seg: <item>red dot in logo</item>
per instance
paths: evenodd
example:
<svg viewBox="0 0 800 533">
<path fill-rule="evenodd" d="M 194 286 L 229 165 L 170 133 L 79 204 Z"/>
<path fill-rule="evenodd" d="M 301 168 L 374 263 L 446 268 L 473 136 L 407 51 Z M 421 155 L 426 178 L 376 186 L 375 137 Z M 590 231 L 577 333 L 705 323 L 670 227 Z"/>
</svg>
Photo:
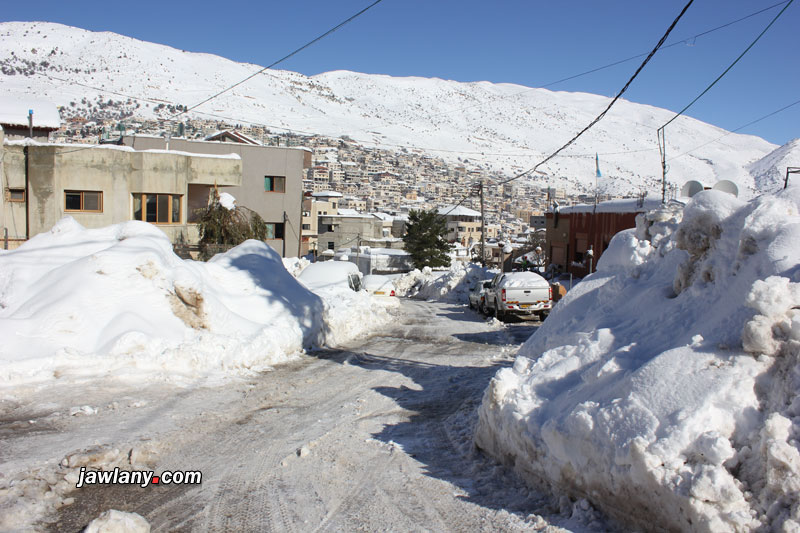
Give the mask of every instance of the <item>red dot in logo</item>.
<svg viewBox="0 0 800 533">
<path fill-rule="evenodd" d="M 158 476 L 154 476 L 152 479 L 152 484 L 158 484 L 160 480 Z"/>
</svg>

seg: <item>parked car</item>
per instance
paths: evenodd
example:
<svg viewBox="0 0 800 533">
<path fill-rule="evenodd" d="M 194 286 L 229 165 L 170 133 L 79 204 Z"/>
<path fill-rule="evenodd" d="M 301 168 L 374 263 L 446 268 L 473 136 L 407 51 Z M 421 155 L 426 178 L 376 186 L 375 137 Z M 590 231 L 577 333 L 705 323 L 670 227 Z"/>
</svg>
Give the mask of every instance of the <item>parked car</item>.
<svg viewBox="0 0 800 533">
<path fill-rule="evenodd" d="M 396 287 L 393 280 L 381 275 L 365 275 L 362 279 L 362 285 L 369 293 L 378 296 L 396 297 Z"/>
<path fill-rule="evenodd" d="M 348 288 L 357 292 L 362 289 L 361 274 L 355 264 L 345 261 L 326 261 L 311 264 L 304 269 L 298 276 L 298 280 L 309 289 L 313 291 L 332 289 L 339 287 L 344 288 Z"/>
<path fill-rule="evenodd" d="M 537 315 L 541 321 L 545 319 L 552 307 L 552 289 L 549 283 L 541 276 L 532 272 L 500 273 L 494 277 L 485 293 L 485 304 L 488 312 L 492 313 L 498 320 L 502 320 L 509 315 L 524 316 Z"/>
<path fill-rule="evenodd" d="M 482 280 L 474 283 L 469 292 L 468 296 L 469 302 L 469 308 L 474 309 L 486 314 L 485 297 L 485 291 L 491 284 L 491 280 Z"/>
</svg>

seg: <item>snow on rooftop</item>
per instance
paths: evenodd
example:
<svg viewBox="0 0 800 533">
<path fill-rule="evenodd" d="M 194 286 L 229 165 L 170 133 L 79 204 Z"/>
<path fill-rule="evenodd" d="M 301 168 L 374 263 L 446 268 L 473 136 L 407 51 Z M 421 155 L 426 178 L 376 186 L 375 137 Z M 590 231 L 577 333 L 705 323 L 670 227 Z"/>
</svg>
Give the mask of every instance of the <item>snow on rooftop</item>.
<svg viewBox="0 0 800 533">
<path fill-rule="evenodd" d="M 41 142 L 29 138 L 11 140 L 5 139 L 4 144 L 12 146 L 37 146 L 66 148 L 72 150 L 82 150 L 86 149 L 101 150 L 112 150 L 128 152 L 155 153 L 178 155 L 191 157 L 221 159 L 241 159 L 240 155 L 235 153 L 223 154 L 194 153 L 175 150 L 157 149 L 137 150 L 129 146 L 113 144 L 87 144 Z"/>
<path fill-rule="evenodd" d="M 459 206 L 454 208 L 453 206 L 446 206 L 438 209 L 437 212 L 439 215 L 446 216 L 460 216 L 481 217 L 480 213 L 464 206 Z"/>
<path fill-rule="evenodd" d="M 558 211 L 562 214 L 583 213 L 589 213 L 593 212 L 602 213 L 639 213 L 655 209 L 661 206 L 661 198 L 654 196 L 648 196 L 643 202 L 636 198 L 617 199 L 600 202 L 595 206 L 594 204 L 580 204 L 569 206 L 559 207 Z"/>
<path fill-rule="evenodd" d="M 324 191 L 320 192 L 315 192 L 310 196 L 317 198 L 324 198 L 329 197 L 334 198 L 338 198 L 343 196 L 343 194 L 339 192 L 333 191 Z"/>
<path fill-rule="evenodd" d="M 23 126 L 27 127 L 29 123 L 29 110 L 33 110 L 33 128 L 59 129 L 61 123 L 60 114 L 55 104 L 46 100 L 41 99 L 6 95 L 0 95 L 0 125 Z"/>
<path fill-rule="evenodd" d="M 337 210 L 337 214 L 343 216 L 359 216 L 363 214 L 354 209 L 340 208 L 338 209 Z"/>
</svg>

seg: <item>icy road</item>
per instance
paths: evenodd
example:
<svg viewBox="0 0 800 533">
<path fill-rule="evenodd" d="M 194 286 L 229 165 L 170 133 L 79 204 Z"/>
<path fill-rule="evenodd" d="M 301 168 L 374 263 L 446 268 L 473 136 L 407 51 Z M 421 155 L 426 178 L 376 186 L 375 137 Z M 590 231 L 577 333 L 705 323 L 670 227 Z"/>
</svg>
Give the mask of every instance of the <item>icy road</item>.
<svg viewBox="0 0 800 533">
<path fill-rule="evenodd" d="M 588 505 L 528 490 L 512 472 L 472 448 L 472 432 L 483 391 L 498 368 L 511 364 L 518 346 L 535 331 L 539 321 L 503 325 L 487 321 L 464 306 L 402 300 L 394 324 L 378 334 L 336 351 L 320 351 L 252 378 L 214 387 L 177 388 L 160 384 L 123 392 L 111 382 L 81 390 L 67 388 L 39 393 L 24 405 L 3 405 L 0 436 L 4 444 L 0 459 L 14 466 L 31 463 L 30 492 L 43 488 L 32 477 L 48 478 L 51 485 L 71 466 L 70 486 L 35 528 L 56 531 L 79 531 L 102 512 L 111 509 L 139 513 L 158 531 L 476 531 L 583 530 L 609 527 Z M 80 465 L 108 470 L 118 465 L 129 470 L 200 471 L 201 485 L 88 485 L 74 489 Z"/>
</svg>

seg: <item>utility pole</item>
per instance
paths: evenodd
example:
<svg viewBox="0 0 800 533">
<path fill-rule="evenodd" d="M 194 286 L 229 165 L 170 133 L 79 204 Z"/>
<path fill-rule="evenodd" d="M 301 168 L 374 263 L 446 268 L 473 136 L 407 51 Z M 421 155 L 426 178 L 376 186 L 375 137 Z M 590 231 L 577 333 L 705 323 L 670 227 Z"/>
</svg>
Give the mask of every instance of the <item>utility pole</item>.
<svg viewBox="0 0 800 533">
<path fill-rule="evenodd" d="M 486 233 L 485 222 L 484 191 L 484 182 L 482 177 L 479 186 L 480 196 L 481 218 L 481 244 L 480 248 L 481 258 L 481 264 L 484 269 L 486 265 L 485 256 L 485 237 Z"/>
<path fill-rule="evenodd" d="M 665 139 L 665 132 L 663 126 L 657 130 L 659 148 L 660 152 L 662 171 L 662 205 L 666 203 L 666 178 L 667 170 L 665 148 L 666 150 Z"/>
</svg>

